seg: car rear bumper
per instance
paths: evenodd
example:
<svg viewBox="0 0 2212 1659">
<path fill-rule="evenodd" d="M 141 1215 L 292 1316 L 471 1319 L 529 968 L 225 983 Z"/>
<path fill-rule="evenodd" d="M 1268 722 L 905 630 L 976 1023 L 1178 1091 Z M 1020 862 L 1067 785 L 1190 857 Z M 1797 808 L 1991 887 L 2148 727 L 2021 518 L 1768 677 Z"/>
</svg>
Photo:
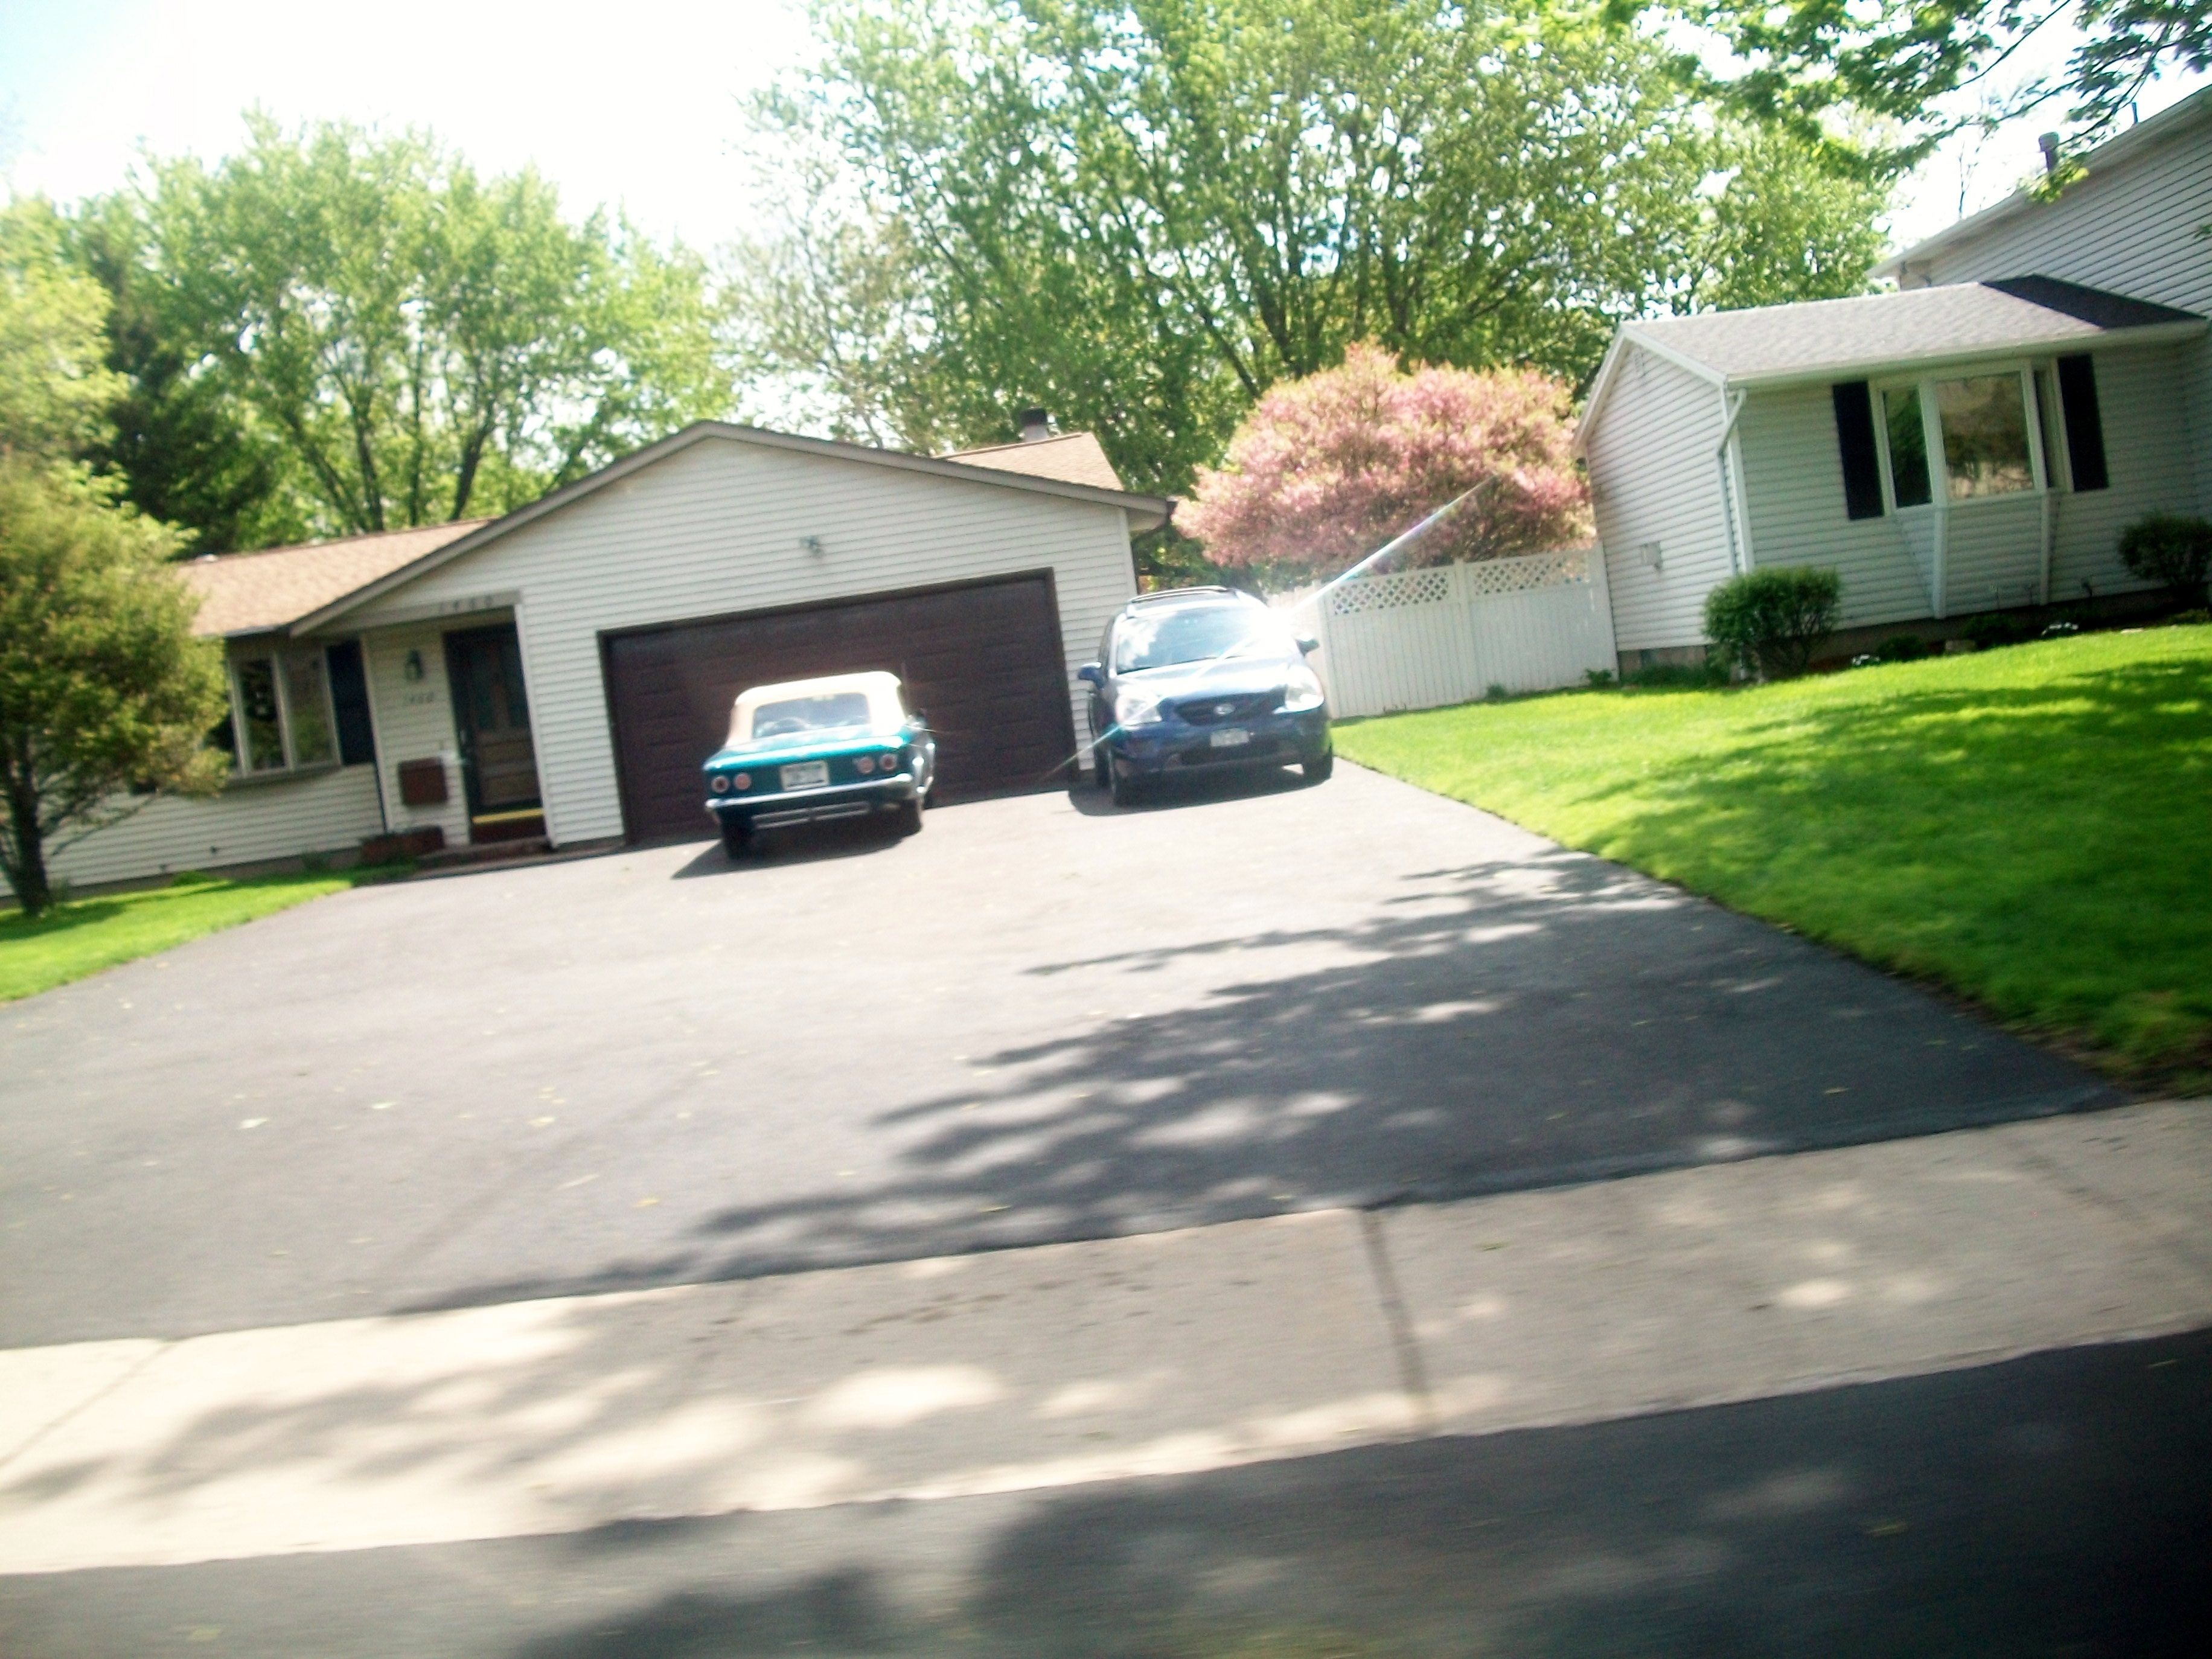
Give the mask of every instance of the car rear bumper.
<svg viewBox="0 0 2212 1659">
<path fill-rule="evenodd" d="M 1232 723 L 1249 734 L 1249 743 L 1230 747 L 1216 746 L 1212 738 L 1220 728 L 1172 720 L 1137 728 L 1121 728 L 1110 734 L 1104 745 L 1118 771 L 1125 776 L 1149 776 L 1231 766 L 1282 766 L 1320 760 L 1332 752 L 1327 710 L 1323 708 L 1296 713 L 1274 713 Z"/>
<path fill-rule="evenodd" d="M 704 805 L 720 821 L 733 817 L 756 829 L 771 829 L 794 824 L 866 816 L 876 811 L 891 809 L 915 799 L 918 793 L 914 775 L 902 772 L 890 777 L 799 791 L 709 798 Z"/>
</svg>

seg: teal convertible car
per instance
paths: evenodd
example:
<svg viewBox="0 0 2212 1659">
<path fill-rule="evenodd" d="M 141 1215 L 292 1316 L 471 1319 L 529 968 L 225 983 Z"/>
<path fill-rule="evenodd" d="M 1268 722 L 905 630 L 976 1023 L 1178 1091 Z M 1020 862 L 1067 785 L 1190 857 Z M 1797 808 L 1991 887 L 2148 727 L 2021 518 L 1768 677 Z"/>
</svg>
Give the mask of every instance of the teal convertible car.
<svg viewBox="0 0 2212 1659">
<path fill-rule="evenodd" d="M 704 763 L 707 807 L 718 822 L 724 847 L 733 856 L 746 851 L 758 831 L 814 822 L 890 814 L 903 834 L 918 831 L 934 779 L 937 745 L 922 717 L 908 709 L 897 677 L 873 671 L 762 686 L 745 690 L 736 699 L 726 744 Z"/>
</svg>

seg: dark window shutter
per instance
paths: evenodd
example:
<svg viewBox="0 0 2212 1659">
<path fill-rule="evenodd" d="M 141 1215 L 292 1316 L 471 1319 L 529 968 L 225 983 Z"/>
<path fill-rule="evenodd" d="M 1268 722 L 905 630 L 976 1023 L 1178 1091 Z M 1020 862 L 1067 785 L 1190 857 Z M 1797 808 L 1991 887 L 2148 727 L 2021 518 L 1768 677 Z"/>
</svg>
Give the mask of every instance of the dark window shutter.
<svg viewBox="0 0 2212 1659">
<path fill-rule="evenodd" d="M 1832 391 L 1848 517 L 1854 520 L 1882 516 L 1883 502 L 1869 391 L 1867 381 L 1834 383 Z"/>
<path fill-rule="evenodd" d="M 2057 368 L 2073 490 L 2079 491 L 2105 489 L 2109 482 L 2093 360 L 2086 354 L 2060 357 Z"/>
<path fill-rule="evenodd" d="M 330 646 L 326 651 L 330 690 L 337 731 L 341 763 L 347 765 L 373 763 L 376 758 L 361 644 L 356 641 L 348 640 Z"/>
</svg>

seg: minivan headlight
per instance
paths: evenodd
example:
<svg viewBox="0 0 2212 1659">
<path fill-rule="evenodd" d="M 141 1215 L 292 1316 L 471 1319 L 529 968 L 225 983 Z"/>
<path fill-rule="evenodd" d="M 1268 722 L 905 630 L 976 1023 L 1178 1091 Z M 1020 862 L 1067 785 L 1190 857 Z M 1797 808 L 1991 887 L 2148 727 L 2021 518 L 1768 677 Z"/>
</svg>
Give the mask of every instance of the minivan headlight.
<svg viewBox="0 0 2212 1659">
<path fill-rule="evenodd" d="M 1318 677 L 1307 668 L 1292 669 L 1286 680 L 1282 708 L 1287 712 L 1304 712 L 1322 707 L 1325 700 L 1325 693 Z"/>
<path fill-rule="evenodd" d="M 1158 700 L 1133 692 L 1122 692 L 1115 700 L 1115 721 L 1124 728 L 1158 723 L 1161 720 Z"/>
</svg>

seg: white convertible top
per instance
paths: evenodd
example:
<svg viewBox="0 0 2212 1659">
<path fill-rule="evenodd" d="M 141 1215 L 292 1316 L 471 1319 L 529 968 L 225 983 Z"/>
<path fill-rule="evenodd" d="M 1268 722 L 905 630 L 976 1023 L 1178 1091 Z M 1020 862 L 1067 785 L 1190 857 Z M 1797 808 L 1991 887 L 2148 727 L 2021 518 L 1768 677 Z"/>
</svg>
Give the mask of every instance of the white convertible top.
<svg viewBox="0 0 2212 1659">
<path fill-rule="evenodd" d="M 732 746 L 749 740 L 754 711 L 763 704 L 857 691 L 867 696 L 872 727 L 885 731 L 896 729 L 907 717 L 900 698 L 901 683 L 896 676 L 887 672 L 873 671 L 823 677 L 750 688 L 739 695 L 734 705 L 726 742 Z"/>
</svg>

